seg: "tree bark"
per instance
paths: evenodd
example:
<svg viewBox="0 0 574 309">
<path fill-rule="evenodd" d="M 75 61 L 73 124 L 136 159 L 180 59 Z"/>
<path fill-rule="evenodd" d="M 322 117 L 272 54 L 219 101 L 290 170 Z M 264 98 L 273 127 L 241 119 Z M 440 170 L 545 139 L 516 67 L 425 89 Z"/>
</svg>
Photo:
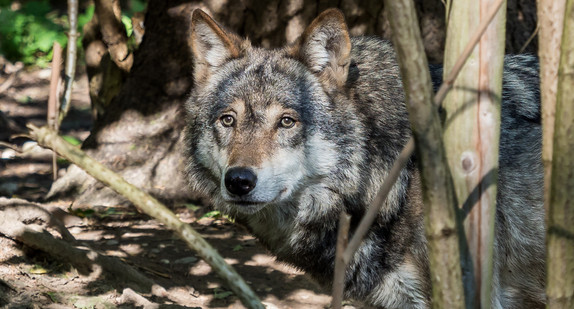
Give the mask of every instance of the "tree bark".
<svg viewBox="0 0 574 309">
<path fill-rule="evenodd" d="M 460 264 L 460 253 L 455 210 L 456 201 L 445 151 L 442 141 L 442 127 L 436 106 L 432 104 L 432 86 L 426 58 L 423 52 L 422 40 L 416 22 L 416 13 L 411 1 L 385 0 L 391 25 L 394 31 L 393 40 L 399 61 L 410 121 L 416 142 L 423 189 L 423 199 L 425 207 L 425 228 L 429 249 L 429 254 L 432 288 L 432 308 L 464 308 L 464 297 Z"/>
</svg>

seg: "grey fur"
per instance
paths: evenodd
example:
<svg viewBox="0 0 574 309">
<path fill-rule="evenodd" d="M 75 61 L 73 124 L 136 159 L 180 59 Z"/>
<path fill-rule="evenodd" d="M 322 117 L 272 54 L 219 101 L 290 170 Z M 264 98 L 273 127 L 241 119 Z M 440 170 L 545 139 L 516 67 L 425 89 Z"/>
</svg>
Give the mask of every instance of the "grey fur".
<svg viewBox="0 0 574 309">
<path fill-rule="evenodd" d="M 342 209 L 352 215 L 352 231 L 377 192 L 396 157 L 411 134 L 397 63 L 390 43 L 374 37 L 356 37 L 348 41 L 347 29 L 338 11 L 331 10 L 322 14 L 309 28 L 296 45 L 277 50 L 257 48 L 218 27 L 203 13 L 194 13 L 194 24 L 202 33 L 194 38 L 196 59 L 218 59 L 218 64 L 196 63 L 195 75 L 197 82 L 187 104 L 188 117 L 187 140 L 189 162 L 187 170 L 192 188 L 210 196 L 214 205 L 247 226 L 278 259 L 297 266 L 329 288 L 332 281 L 338 217 Z M 537 64 L 533 57 L 517 56 L 507 59 L 505 67 L 501 139 L 494 298 L 493 306 L 499 308 L 519 308 L 544 306 L 544 217 L 542 202 L 541 142 Z M 384 308 L 428 308 L 430 304 L 430 284 L 419 181 L 414 159 L 402 173 L 368 235 L 351 262 L 345 276 L 345 296 Z M 224 177 L 230 167 L 247 167 L 258 175 L 254 190 L 243 196 L 234 196 L 226 191 Z M 287 129 L 277 123 L 285 117 L 295 118 L 296 125 Z M 430 69 L 436 84 L 440 84 L 441 68 L 434 67 Z M 223 125 L 222 118 L 227 115 L 235 119 L 232 126 Z M 229 50 L 220 50 L 227 42 Z M 215 28 L 211 34 L 207 25 Z"/>
</svg>

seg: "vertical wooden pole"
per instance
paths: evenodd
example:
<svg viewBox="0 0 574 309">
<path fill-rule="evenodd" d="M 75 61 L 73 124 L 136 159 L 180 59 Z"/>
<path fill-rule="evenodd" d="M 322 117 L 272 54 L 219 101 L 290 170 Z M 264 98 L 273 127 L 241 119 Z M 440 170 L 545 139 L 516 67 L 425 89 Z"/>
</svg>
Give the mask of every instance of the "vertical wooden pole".
<svg viewBox="0 0 574 309">
<path fill-rule="evenodd" d="M 539 48 L 538 53 L 540 61 L 541 97 L 542 107 L 543 139 L 543 146 L 542 157 L 544 165 L 545 175 L 544 181 L 545 189 L 544 203 L 547 210 L 550 202 L 553 145 L 556 102 L 558 70 L 560 55 L 560 46 L 564 21 L 564 13 L 566 4 L 566 0 L 537 0 L 537 13 L 539 29 L 538 37 L 539 39 Z"/>
<path fill-rule="evenodd" d="M 574 308 L 574 154 L 574 18 L 574 0 L 567 0 L 561 46 L 560 64 L 558 72 L 558 82 L 556 102 L 556 113 L 554 130 L 551 195 L 548 209 L 547 256 L 548 282 L 547 286 L 548 308 Z"/>
<path fill-rule="evenodd" d="M 450 168 L 453 177 L 456 194 L 464 221 L 464 234 L 461 245 L 461 256 L 465 280 L 466 308 L 490 308 L 493 262 L 494 223 L 495 219 L 500 121 L 500 106 L 504 53 L 505 21 L 506 7 L 504 3 L 482 38 L 454 84 L 453 90 L 447 96 L 443 104 L 447 114 L 443 135 Z M 461 0 L 449 2 L 447 37 L 445 52 L 445 72 L 449 72 L 464 48 L 469 38 L 481 21 L 498 1 L 494 0 Z"/>
</svg>

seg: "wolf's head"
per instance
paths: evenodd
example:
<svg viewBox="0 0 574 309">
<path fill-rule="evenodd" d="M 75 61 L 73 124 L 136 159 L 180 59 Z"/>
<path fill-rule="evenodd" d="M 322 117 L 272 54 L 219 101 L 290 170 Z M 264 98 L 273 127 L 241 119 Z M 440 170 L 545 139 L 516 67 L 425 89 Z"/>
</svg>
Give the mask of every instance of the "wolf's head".
<svg viewBox="0 0 574 309">
<path fill-rule="evenodd" d="M 320 185 L 336 191 L 345 191 L 356 183 L 357 172 L 352 162 L 357 153 L 340 149 L 346 144 L 361 142 L 348 137 L 361 128 L 348 105 L 343 103 L 347 95 L 345 88 L 350 62 L 351 43 L 343 16 L 340 11 L 332 9 L 324 12 L 312 22 L 296 43 L 283 49 L 271 50 L 252 47 L 250 43 L 225 30 L 201 10 L 195 10 L 192 17 L 191 36 L 195 86 L 187 106 L 189 116 L 188 139 L 190 162 L 188 169 L 192 186 L 209 194 L 217 205 L 233 212 L 254 213 L 268 205 L 291 200 L 309 186 Z"/>
</svg>

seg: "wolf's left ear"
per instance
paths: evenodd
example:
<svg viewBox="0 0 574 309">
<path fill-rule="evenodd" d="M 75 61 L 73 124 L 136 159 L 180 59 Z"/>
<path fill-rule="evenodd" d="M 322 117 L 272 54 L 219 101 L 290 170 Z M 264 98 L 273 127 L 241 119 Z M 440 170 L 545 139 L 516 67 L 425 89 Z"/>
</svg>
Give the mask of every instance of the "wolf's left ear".
<svg viewBox="0 0 574 309">
<path fill-rule="evenodd" d="M 192 14 L 191 25 L 191 44 L 192 54 L 194 58 L 194 77 L 196 81 L 201 81 L 207 78 L 212 70 L 232 59 L 240 56 L 242 40 L 237 35 L 227 32 L 221 27 L 206 13 L 199 9 L 195 9 Z"/>
<path fill-rule="evenodd" d="M 329 88 L 334 87 L 340 88 L 346 83 L 350 61 L 351 43 L 347 26 L 345 22 L 344 16 L 340 10 L 336 9 L 328 9 L 319 15 L 307 28 L 303 33 L 298 42 L 289 48 L 288 52 L 302 61 L 311 71 L 319 76 L 324 85 Z"/>
</svg>

